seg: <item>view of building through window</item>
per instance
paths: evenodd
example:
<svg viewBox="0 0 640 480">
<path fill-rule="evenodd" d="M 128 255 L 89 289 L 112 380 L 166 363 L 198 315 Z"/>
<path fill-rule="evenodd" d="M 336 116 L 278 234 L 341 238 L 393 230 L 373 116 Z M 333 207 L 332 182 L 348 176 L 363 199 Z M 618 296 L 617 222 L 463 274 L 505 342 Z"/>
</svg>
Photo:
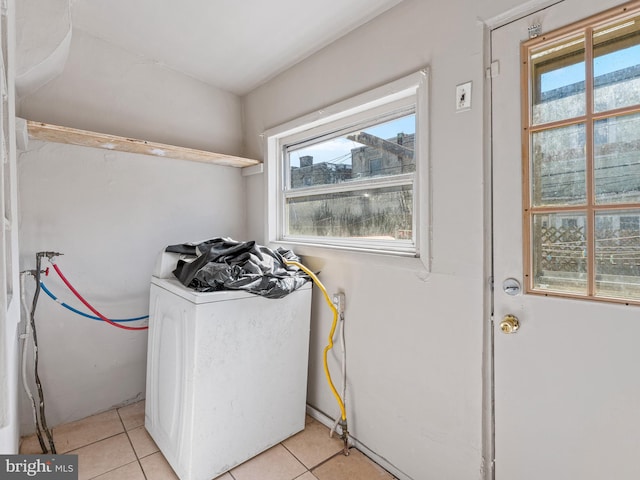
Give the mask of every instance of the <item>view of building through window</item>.
<svg viewBox="0 0 640 480">
<path fill-rule="evenodd" d="M 286 152 L 288 163 L 286 188 L 288 192 L 286 204 L 287 234 L 292 235 L 347 238 L 373 238 L 387 240 L 413 240 L 413 182 L 416 169 L 415 146 L 415 114 L 411 113 L 367 127 L 351 129 L 336 136 L 329 136 L 305 142 L 302 146 L 287 147 Z"/>
<path fill-rule="evenodd" d="M 525 230 L 530 229 L 530 244 L 525 245 L 525 260 L 529 265 L 532 291 L 566 294 L 621 301 L 640 301 L 640 17 L 630 16 L 593 27 L 588 26 L 556 40 L 530 41 L 524 50 L 531 78 L 525 83 L 532 86 L 529 94 L 530 118 L 524 139 L 529 156 L 525 163 L 531 189 L 525 199 Z"/>
</svg>

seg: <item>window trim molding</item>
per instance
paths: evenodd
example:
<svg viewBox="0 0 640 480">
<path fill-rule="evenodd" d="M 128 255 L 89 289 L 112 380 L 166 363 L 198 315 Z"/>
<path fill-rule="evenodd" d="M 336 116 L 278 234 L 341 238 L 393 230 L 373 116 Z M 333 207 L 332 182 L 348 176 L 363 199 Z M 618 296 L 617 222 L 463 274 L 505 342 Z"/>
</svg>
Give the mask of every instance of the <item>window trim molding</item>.
<svg viewBox="0 0 640 480">
<path fill-rule="evenodd" d="M 348 250 L 393 256 L 416 257 L 428 272 L 431 268 L 431 214 L 429 174 L 430 169 L 429 152 L 429 68 L 425 67 L 419 71 L 350 98 L 318 110 L 268 130 L 263 135 L 265 156 L 266 221 L 265 232 L 268 242 L 274 244 L 309 246 L 314 248 Z M 374 245 L 370 248 L 342 239 L 332 239 L 332 244 L 314 242 L 312 237 L 307 242 L 297 239 L 281 239 L 279 233 L 281 217 L 280 213 L 282 198 L 279 179 L 282 174 L 281 154 L 285 139 L 289 145 L 294 138 L 302 140 L 306 137 L 332 131 L 331 125 L 347 118 L 370 118 L 377 111 L 387 111 L 390 104 L 403 104 L 406 99 L 415 99 L 416 131 L 416 165 L 414 194 L 417 194 L 413 221 L 415 232 L 415 251 L 397 250 L 385 250 L 384 244 Z"/>
</svg>

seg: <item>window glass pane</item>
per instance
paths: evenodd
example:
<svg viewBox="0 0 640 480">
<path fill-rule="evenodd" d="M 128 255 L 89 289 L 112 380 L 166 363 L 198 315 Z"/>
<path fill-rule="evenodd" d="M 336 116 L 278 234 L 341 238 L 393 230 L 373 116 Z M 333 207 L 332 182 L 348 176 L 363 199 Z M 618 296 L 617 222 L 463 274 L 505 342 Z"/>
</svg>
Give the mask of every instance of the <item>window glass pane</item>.
<svg viewBox="0 0 640 480">
<path fill-rule="evenodd" d="M 595 188 L 596 202 L 600 204 L 609 203 L 623 203 L 640 202 L 640 114 L 634 114 L 595 121 L 594 130 L 594 145 Z"/>
<path fill-rule="evenodd" d="M 586 200 L 585 157 L 585 124 L 578 124 L 569 126 L 537 132 L 532 135 L 532 159 L 531 180 L 533 206 L 556 205 L 571 205 L 584 204 Z"/>
<path fill-rule="evenodd" d="M 413 196 L 413 186 L 400 186 L 307 196 L 288 199 L 286 205 L 286 217 L 288 221 L 287 235 L 388 240 L 412 240 Z"/>
<path fill-rule="evenodd" d="M 586 227 L 586 216 L 582 213 L 565 213 L 541 214 L 534 216 L 532 228 L 534 288 L 538 290 L 548 290 L 570 293 L 587 294 L 587 274 L 586 239 L 585 235 Z"/>
<path fill-rule="evenodd" d="M 596 245 L 596 261 L 595 265 L 596 275 L 596 295 L 608 297 L 640 299 L 640 210 L 631 210 L 629 211 L 597 213 L 595 222 Z"/>
<path fill-rule="evenodd" d="M 359 130 L 353 130 L 343 135 L 300 148 L 289 148 L 288 153 L 290 174 L 288 188 L 295 189 L 318 185 L 327 185 L 380 176 L 388 176 L 414 172 L 415 168 L 414 146 L 415 140 L 415 113 Z"/>
<path fill-rule="evenodd" d="M 593 62 L 594 78 L 594 111 L 599 112 L 634 105 L 640 103 L 640 21 L 640 16 L 617 24 L 607 26 L 594 31 L 594 58 Z"/>
<path fill-rule="evenodd" d="M 533 52 L 531 56 L 532 70 L 532 124 L 539 124 L 576 117 L 585 114 L 585 59 L 584 38 L 580 36 L 566 39 L 559 43 L 543 47 Z"/>
</svg>

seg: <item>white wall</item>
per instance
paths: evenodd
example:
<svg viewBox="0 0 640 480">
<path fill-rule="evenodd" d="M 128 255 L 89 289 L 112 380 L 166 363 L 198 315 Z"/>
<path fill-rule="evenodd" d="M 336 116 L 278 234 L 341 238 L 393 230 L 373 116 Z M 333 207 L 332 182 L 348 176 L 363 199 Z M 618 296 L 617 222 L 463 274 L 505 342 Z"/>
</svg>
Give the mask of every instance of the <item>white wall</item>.
<svg viewBox="0 0 640 480">
<path fill-rule="evenodd" d="M 32 141 L 27 152 L 19 156 L 21 270 L 35 269 L 35 252 L 40 251 L 57 251 L 65 254 L 57 259 L 58 265 L 79 291 L 103 313 L 117 318 L 143 315 L 148 312 L 149 281 L 156 256 L 167 245 L 222 235 L 243 239 L 244 207 L 240 169 L 73 146 Z M 144 398 L 147 332 L 128 332 L 94 321 L 85 319 L 65 310 L 41 292 L 36 313 L 40 350 L 40 371 L 45 393 L 48 424 L 55 425 L 83 417 L 132 400 Z M 44 281 L 54 294 L 67 303 L 86 311 L 52 272 Z M 28 405 L 23 397 L 22 420 L 23 434 L 34 430 Z M 31 278 L 27 281 L 29 301 L 33 295 L 34 283 Z"/>
<path fill-rule="evenodd" d="M 61 73 L 64 67 L 68 55 L 72 31 L 71 24 L 70 4 L 69 0 L 51 0 L 43 3 L 36 0 L 22 0 L 16 4 L 16 39 L 17 49 L 20 53 L 16 59 L 16 91 L 19 96 L 28 94 L 33 92 Z"/>
<path fill-rule="evenodd" d="M 240 154 L 242 137 L 240 100 L 233 94 L 217 89 L 151 61 L 141 58 L 74 28 L 68 60 L 61 75 L 30 95 L 18 100 L 17 115 L 27 119 L 87 130 L 234 155 Z"/>
<path fill-rule="evenodd" d="M 484 81 L 485 32 L 482 20 L 492 17 L 516 5 L 518 1 L 480 2 L 469 0 L 449 2 L 408 0 L 244 97 L 246 140 L 249 156 L 264 155 L 260 134 L 270 128 L 418 70 L 428 64 L 431 68 L 430 148 L 432 211 L 432 273 L 423 281 L 417 260 L 413 265 L 391 259 L 308 248 L 295 249 L 319 275 L 330 292 L 342 290 L 346 293 L 346 324 L 350 431 L 360 442 L 409 477 L 416 479 L 441 478 L 466 480 L 483 477 L 483 411 L 483 343 L 488 271 L 485 267 L 488 229 L 485 182 Z M 309 393 L 308 402 L 321 411 L 335 415 L 337 410 L 322 373 L 321 353 L 332 318 L 318 294 L 314 301 Z M 247 177 L 249 236 L 265 240 L 263 200 L 265 193 L 263 176 Z M 472 111 L 455 113 L 455 85 L 472 80 L 473 84 Z"/>
<path fill-rule="evenodd" d="M 430 65 L 432 69 L 431 148 L 433 207 L 433 273 L 424 281 L 414 266 L 363 256 L 308 250 L 305 258 L 331 291 L 344 290 L 347 298 L 350 430 L 360 441 L 413 478 L 480 479 L 482 458 L 482 348 L 485 272 L 484 216 L 483 101 L 484 33 L 481 21 L 518 4 L 518 0 L 450 1 L 405 0 L 402 4 L 264 85 L 244 98 L 245 131 L 242 137 L 240 103 L 236 97 L 125 52 L 75 29 L 68 61 L 62 75 L 19 102 L 18 115 L 32 120 L 234 154 L 246 143 L 245 156 L 262 156 L 260 133 L 271 127 Z M 21 269 L 34 268 L 35 251 L 54 249 L 66 254 L 58 260 L 67 275 L 97 307 L 112 315 L 131 315 L 147 309 L 149 275 L 157 252 L 167 244 L 221 234 L 264 241 L 264 176 L 240 177 L 240 170 L 67 146 L 33 142 L 20 159 Z M 128 333 L 71 315 L 42 296 L 38 309 L 43 379 L 50 425 L 72 420 L 139 397 L 144 388 L 145 333 Z M 320 354 L 331 317 L 317 297 L 314 304 L 309 399 L 315 407 L 332 414 L 337 411 L 321 371 Z M 473 110 L 459 114 L 454 113 L 455 84 L 474 81 Z M 76 304 L 52 276 L 46 281 L 63 300 Z M 23 434 L 31 429 L 28 408 L 23 408 Z"/>
<path fill-rule="evenodd" d="M 33 141 L 18 159 L 21 251 L 20 270 L 35 268 L 35 252 L 50 249 L 65 253 L 57 261 L 70 280 L 98 309 L 111 316 L 137 316 L 148 312 L 149 279 L 157 255 L 166 245 L 219 236 L 230 236 L 243 241 L 246 222 L 244 188 L 240 169 L 66 145 Z M 18 115 L 28 119 L 100 132 L 237 155 L 241 153 L 241 106 L 238 97 L 126 52 L 81 31 L 74 30 L 69 58 L 61 75 L 30 95 L 20 99 Z M 48 422 L 51 427 L 145 397 L 146 332 L 128 332 L 71 314 L 41 294 L 36 315 L 40 348 L 40 374 L 44 387 Z M 45 280 L 55 294 L 71 305 L 82 307 L 54 275 Z M 34 430 L 25 394 L 21 397 L 22 435 Z M 34 290 L 33 279 L 27 280 L 29 302 Z"/>
</svg>

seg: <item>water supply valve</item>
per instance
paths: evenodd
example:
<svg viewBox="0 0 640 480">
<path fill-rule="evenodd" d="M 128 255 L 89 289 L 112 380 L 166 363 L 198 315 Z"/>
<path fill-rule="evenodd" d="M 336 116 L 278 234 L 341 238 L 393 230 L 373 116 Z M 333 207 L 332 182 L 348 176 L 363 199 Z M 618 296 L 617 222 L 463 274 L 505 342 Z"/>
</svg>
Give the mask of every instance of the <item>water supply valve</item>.
<svg viewBox="0 0 640 480">
<path fill-rule="evenodd" d="M 337 292 L 339 293 L 334 293 L 332 297 L 332 302 L 336 308 L 339 314 L 344 314 L 345 308 L 345 294 L 342 292 Z"/>
</svg>

